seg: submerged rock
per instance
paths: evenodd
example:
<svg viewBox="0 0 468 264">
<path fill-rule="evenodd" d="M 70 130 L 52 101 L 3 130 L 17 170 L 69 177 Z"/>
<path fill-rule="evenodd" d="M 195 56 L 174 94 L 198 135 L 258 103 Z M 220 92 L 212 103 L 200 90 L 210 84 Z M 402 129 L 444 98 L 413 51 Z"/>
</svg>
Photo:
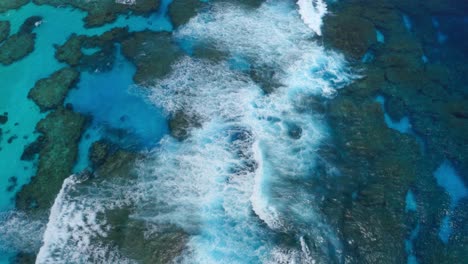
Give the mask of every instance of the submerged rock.
<svg viewBox="0 0 468 264">
<path fill-rule="evenodd" d="M 0 124 L 6 124 L 8 121 L 8 113 L 6 112 L 2 114 L 0 114 Z"/>
<path fill-rule="evenodd" d="M 40 16 L 33 16 L 26 19 L 26 20 L 21 26 L 19 30 L 19 33 L 23 33 L 24 34 L 28 33 L 32 33 L 35 28 L 39 26 L 42 22 L 42 17 Z"/>
<path fill-rule="evenodd" d="M 79 76 L 79 72 L 71 68 L 64 68 L 52 74 L 50 77 L 37 81 L 34 87 L 29 91 L 28 97 L 32 99 L 39 107 L 42 113 L 49 110 L 55 109 L 63 105 L 64 100 L 69 90 L 77 83 Z"/>
<path fill-rule="evenodd" d="M 134 77 L 134 81 L 138 84 L 143 86 L 152 84 L 157 78 L 161 78 L 171 72 L 171 64 L 178 60 L 182 53 L 178 46 L 173 41 L 170 33 L 164 32 L 143 31 L 134 33 L 126 40 L 122 42 L 122 51 L 125 57 L 136 65 L 137 71 Z"/>
<path fill-rule="evenodd" d="M 189 116 L 185 115 L 182 111 L 180 111 L 170 118 L 169 122 L 169 126 L 170 132 L 172 136 L 179 140 L 183 140 L 187 138 L 189 135 L 189 131 L 191 128 L 201 126 L 195 120 L 191 120 Z"/>
</svg>

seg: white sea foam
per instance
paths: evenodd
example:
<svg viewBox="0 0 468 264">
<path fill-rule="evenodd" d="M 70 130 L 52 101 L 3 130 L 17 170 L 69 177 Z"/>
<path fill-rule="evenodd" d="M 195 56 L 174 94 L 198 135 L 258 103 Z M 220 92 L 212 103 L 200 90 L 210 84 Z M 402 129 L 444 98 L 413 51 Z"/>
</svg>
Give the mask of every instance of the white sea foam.
<svg viewBox="0 0 468 264">
<path fill-rule="evenodd" d="M 197 16 L 175 34 L 179 40 L 189 39 L 210 44 L 234 57 L 245 58 L 252 67 L 274 69 L 279 86 L 267 94 L 244 72 L 231 69 L 226 62 L 215 63 L 186 57 L 172 66 L 173 72 L 154 87 L 151 100 L 172 115 L 182 110 L 190 119 L 196 119 L 200 125 L 191 129 L 189 138 L 181 142 L 168 137 L 163 140 L 151 159 L 140 164 L 141 217 L 149 221 L 176 224 L 192 234 L 187 250 L 179 261 L 189 263 L 240 263 L 277 262 L 276 258 L 295 259 L 300 263 L 311 263 L 314 255 L 303 236 L 312 237 L 322 254 L 327 255 L 329 244 L 340 255 L 341 245 L 333 231 L 317 212 L 313 194 L 297 184 L 309 180 L 313 172 L 317 149 L 326 132 L 319 116 L 310 110 L 308 98 L 315 96 L 329 96 L 352 79 L 346 72 L 342 56 L 325 50 L 310 40 L 314 34 L 302 21 L 293 4 L 268 1 L 256 10 L 247 10 L 232 4 L 216 4 L 207 12 Z M 296 237 L 299 247 L 295 249 L 285 248 L 272 238 L 281 231 Z M 155 208 L 151 213 L 146 208 Z"/>
<path fill-rule="evenodd" d="M 246 61 L 248 65 L 258 70 L 273 69 L 273 78 L 279 85 L 268 94 L 245 72 L 231 69 L 228 62 L 212 62 L 186 57 L 172 65 L 172 72 L 152 89 L 150 99 L 170 116 L 181 111 L 200 125 L 190 129 L 189 137 L 181 142 L 167 135 L 149 157 L 138 165 L 139 177 L 138 182 L 116 186 L 104 181 L 92 184 L 82 184 L 75 175 L 67 179 L 53 205 L 38 258 L 38 263 L 78 262 L 95 261 L 102 263 L 129 262 L 116 249 L 99 242 L 110 228 L 105 219 L 97 216 L 102 212 L 131 203 L 138 206 L 135 217 L 153 224 L 173 224 L 184 229 L 190 236 L 185 252 L 175 261 L 185 263 L 314 263 L 316 254 L 327 255 L 329 251 L 341 252 L 341 246 L 334 232 L 325 222 L 317 211 L 314 194 L 304 187 L 313 173 L 317 149 L 326 135 L 323 120 L 309 108 L 310 97 L 328 97 L 353 78 L 346 72 L 344 57 L 332 52 L 328 52 L 311 40 L 317 27 L 311 29 L 303 22 L 295 4 L 267 0 L 265 4 L 254 10 L 228 3 L 214 4 L 212 8 L 197 16 L 175 33 L 178 40 L 190 39 L 204 43 L 209 42 L 222 51 Z M 297 245 L 286 245 L 277 236 L 286 235 Z M 318 14 L 324 10 L 320 0 L 313 5 Z M 314 240 L 315 247 L 310 247 L 310 239 Z"/>
<path fill-rule="evenodd" d="M 136 4 L 136 0 L 115 0 L 115 3 L 127 5 L 132 5 Z"/>
<path fill-rule="evenodd" d="M 315 92 L 320 95 L 323 91 L 328 95 L 332 94 L 337 85 L 350 77 L 342 71 L 334 72 L 341 67 L 343 60 L 339 55 L 326 52 L 310 41 L 314 34 L 303 22 L 295 6 L 287 1 L 268 1 L 256 10 L 246 10 L 234 4 L 214 5 L 211 12 L 201 14 L 194 18 L 176 33 L 176 37 L 181 40 L 188 39 L 205 43 L 211 43 L 219 50 L 228 52 L 233 56 L 241 56 L 249 61 L 255 67 L 261 68 L 265 67 L 275 69 L 273 78 L 288 86 L 300 86 L 307 87 L 308 92 Z M 317 78 L 321 73 L 323 78 Z"/>
<path fill-rule="evenodd" d="M 299 7 L 299 12 L 304 23 L 309 27 L 318 35 L 322 35 L 321 28 L 323 23 L 322 18 L 326 15 L 327 11 L 327 6 L 324 0 L 297 0 L 297 4 Z"/>
<path fill-rule="evenodd" d="M 31 253 L 35 252 L 40 248 L 42 235 L 45 229 L 46 223 L 40 219 L 30 219 L 24 212 L 11 212 L 0 214 L 0 250 L 28 252 Z"/>
<path fill-rule="evenodd" d="M 73 175 L 65 180 L 59 193 L 56 198 L 51 210 L 48 223 L 43 238 L 43 244 L 38 253 L 36 263 L 87 263 L 91 262 L 98 263 L 131 263 L 131 261 L 123 257 L 112 246 L 99 242 L 99 238 L 107 237 L 108 226 L 105 219 L 97 216 L 109 209 L 116 208 L 129 202 L 127 199 L 122 199 L 122 190 L 125 186 L 117 187 L 100 182 L 99 187 L 91 185 L 82 184 L 82 180 L 78 177 Z"/>
</svg>

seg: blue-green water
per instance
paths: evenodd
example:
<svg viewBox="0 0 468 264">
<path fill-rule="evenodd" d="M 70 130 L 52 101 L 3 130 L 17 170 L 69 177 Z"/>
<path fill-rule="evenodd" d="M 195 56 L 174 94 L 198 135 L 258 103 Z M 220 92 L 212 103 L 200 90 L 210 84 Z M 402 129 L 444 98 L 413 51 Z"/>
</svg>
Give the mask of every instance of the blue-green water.
<svg viewBox="0 0 468 264">
<path fill-rule="evenodd" d="M 29 91 L 39 79 L 44 78 L 64 66 L 54 58 L 55 49 L 54 44 L 63 44 L 71 33 L 82 35 L 99 35 L 112 28 L 128 26 L 132 32 L 147 29 L 162 31 L 169 31 L 173 29 L 165 13 L 169 1 L 165 1 L 161 13 L 155 14 L 147 18 L 133 16 L 128 18 L 122 16 L 115 22 L 99 28 L 88 29 L 84 28 L 83 20 L 85 13 L 76 9 L 66 8 L 56 8 L 48 6 L 37 6 L 33 4 L 29 4 L 19 9 L 0 14 L 0 18 L 11 22 L 11 32 L 16 33 L 26 18 L 33 16 L 41 16 L 44 20 L 35 30 L 37 37 L 34 52 L 24 59 L 10 66 L 0 66 L 1 75 L 0 82 L 1 91 L 0 102 L 0 112 L 9 112 L 9 122 L 3 129 L 9 131 L 9 135 L 18 135 L 18 139 L 9 144 L 2 144 L 2 150 L 0 154 L 0 166 L 5 177 L 0 177 L 1 186 L 7 186 L 9 177 L 14 176 L 18 177 L 18 187 L 28 182 L 30 177 L 34 175 L 35 167 L 33 163 L 21 161 L 20 158 L 25 146 L 35 140 L 34 130 L 36 123 L 45 116 L 39 113 L 39 109 L 26 97 Z M 14 191 L 9 193 L 2 188 L 0 198 L 0 210 L 12 209 L 13 204 Z M 131 79 L 131 72 L 126 76 Z M 22 138 L 27 135 L 27 139 Z"/>
<path fill-rule="evenodd" d="M 122 231 L 131 226 L 111 218 L 109 211 L 131 208 L 129 219 L 139 223 L 145 232 L 139 239 L 147 243 L 169 226 L 179 229 L 184 235 L 181 250 L 173 253 L 178 263 L 345 263 L 348 257 L 362 263 L 380 252 L 353 252 L 361 245 L 373 239 L 394 235 L 377 233 L 379 229 L 354 222 L 365 235 L 360 237 L 341 225 L 341 221 L 353 220 L 350 211 L 373 193 L 367 189 L 376 180 L 370 179 L 360 186 L 346 184 L 353 173 L 374 176 L 373 168 L 343 167 L 326 152 L 342 152 L 329 146 L 340 140 L 333 138 L 334 126 L 329 128 L 327 106 L 367 73 L 338 50 L 327 47 L 320 37 L 325 1 L 268 1 L 255 8 L 234 3 L 201 1 L 209 8 L 201 8 L 186 25 L 174 30 L 167 12 L 171 1 L 162 1 L 160 9 L 147 17 L 121 16 L 113 23 L 90 29 L 83 27 L 84 12 L 74 9 L 28 4 L 19 9 L 0 14 L 0 20 L 10 20 L 14 34 L 29 16 L 41 16 L 44 20 L 33 30 L 37 35 L 34 52 L 10 66 L 0 66 L 0 113 L 8 112 L 9 122 L 1 127 L 3 131 L 0 155 L 0 186 L 10 186 L 12 175 L 19 179 L 14 190 L 0 189 L 0 211 L 16 216 L 6 219 L 0 230 L 0 263 L 9 263 L 18 251 L 37 254 L 37 263 L 130 263 L 143 257 L 133 236 Z M 37 169 L 37 159 L 29 162 L 19 160 L 24 148 L 38 136 L 34 131 L 37 122 L 46 115 L 26 96 L 37 80 L 47 77 L 65 65 L 54 59 L 54 44 L 62 45 L 72 33 L 80 35 L 99 35 L 113 28 L 126 26 L 133 32 L 146 30 L 171 32 L 171 44 L 177 45 L 186 53 L 170 65 L 170 73 L 156 80 L 152 87 L 139 87 L 132 81 L 137 67 L 121 55 L 121 44 L 116 42 L 115 63 L 109 71 L 81 72 L 79 81 L 66 97 L 65 103 L 73 105 L 73 110 L 91 118 L 79 142 L 78 158 L 72 172 L 77 174 L 90 167 L 89 150 L 94 142 L 103 139 L 114 144 L 114 148 L 139 154 L 124 175 L 96 175 L 87 179 L 73 175 L 66 179 L 46 219 L 34 221 L 21 212 L 14 212 L 14 197 L 23 185 L 28 183 Z M 382 115 L 376 122 L 376 139 L 393 135 L 392 146 L 383 146 L 392 152 L 413 139 L 420 148 L 418 159 L 429 173 L 414 178 L 408 169 L 409 183 L 393 194 L 400 196 L 397 210 L 389 197 L 364 206 L 378 206 L 374 217 L 376 225 L 385 225 L 387 217 L 401 221 L 384 231 L 405 230 L 397 235 L 400 251 L 391 253 L 412 264 L 421 262 L 431 245 L 441 242 L 440 247 L 460 246 L 464 250 L 464 221 L 460 216 L 466 204 L 467 191 L 463 164 L 447 150 L 434 149 L 427 134 L 421 135 L 421 116 L 431 115 L 403 108 L 398 119 L 391 118 L 387 99 L 409 88 L 390 83 L 392 94 L 374 93 L 367 100 L 380 107 Z M 466 20 L 454 22 L 443 16 L 429 21 L 436 30 L 436 47 L 425 47 L 419 63 L 430 66 L 447 58 L 444 44 L 459 47 L 463 38 L 448 30 L 448 25 L 466 25 Z M 377 48 L 368 51 L 361 60 L 369 70 L 381 61 L 382 47 L 395 41 L 384 27 L 374 30 Z M 193 124 L 184 140 L 173 138 L 168 127 L 168 120 L 180 113 Z M 398 21 L 409 34 L 417 35 L 420 25 L 417 17 L 399 11 Z M 197 45 L 215 49 L 219 54 L 200 59 L 194 50 Z M 335 183 L 339 186 L 336 191 L 346 197 L 343 202 L 327 192 Z M 390 160 L 383 171 L 400 173 L 394 166 L 400 157 Z M 466 123 L 465 111 L 453 114 Z M 82 53 L 91 55 L 100 49 L 83 49 Z M 389 188 L 406 180 L 396 178 Z M 10 144 L 5 141 L 13 135 L 18 135 Z M 435 243 L 430 236 L 431 231 L 437 235 Z M 368 157 L 370 163 L 381 157 Z M 322 208 L 327 203 L 337 207 Z M 119 239 L 109 243 L 108 237 Z M 351 140 L 344 145 L 353 147 Z"/>
</svg>

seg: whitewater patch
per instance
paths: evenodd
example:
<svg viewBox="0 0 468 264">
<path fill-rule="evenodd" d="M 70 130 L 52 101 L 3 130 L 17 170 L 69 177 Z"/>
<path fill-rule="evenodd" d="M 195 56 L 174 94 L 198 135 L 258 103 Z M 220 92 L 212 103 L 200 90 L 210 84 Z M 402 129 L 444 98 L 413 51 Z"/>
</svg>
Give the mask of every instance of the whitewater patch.
<svg viewBox="0 0 468 264">
<path fill-rule="evenodd" d="M 343 56 L 326 50 L 312 40 L 319 33 L 305 24 L 295 3 L 267 1 L 255 10 L 229 3 L 215 3 L 173 33 L 176 41 L 189 39 L 195 43 L 207 43 L 216 49 L 244 62 L 241 68 L 233 68 L 228 59 L 216 62 L 185 56 L 171 66 L 173 71 L 151 89 L 149 99 L 169 117 L 181 112 L 194 124 L 185 140 L 181 141 L 166 135 L 146 158 L 137 162 L 138 179 L 119 181 L 95 178 L 91 181 L 74 175 L 66 179 L 52 208 L 36 263 L 87 262 L 112 263 L 132 263 L 119 250 L 104 241 L 112 227 L 103 216 L 110 210 L 127 206 L 132 208 L 132 218 L 146 223 L 157 232 L 160 227 L 173 225 L 183 229 L 189 236 L 184 252 L 173 261 L 177 263 L 306 263 L 340 261 L 342 246 L 334 229 L 328 225 L 317 206 L 319 199 L 310 188 L 321 143 L 328 134 L 322 114 L 314 112 L 311 104 L 318 98 L 325 100 L 335 94 L 337 90 L 352 81 L 353 77 L 347 70 Z M 274 72 L 270 77 L 278 84 L 267 92 L 250 73 L 252 69 L 263 74 Z M 312 5 L 320 11 L 320 0 Z"/>
<path fill-rule="evenodd" d="M 151 158 L 139 164 L 141 202 L 140 218 L 159 224 L 176 224 L 191 235 L 185 252 L 177 261 L 189 263 L 309 263 L 339 259 L 343 247 L 335 233 L 318 211 L 316 197 L 308 186 L 315 169 L 318 148 L 327 133 L 323 118 L 312 110 L 310 98 L 327 98 L 352 80 L 342 56 L 324 49 L 311 40 L 315 33 L 304 24 L 294 4 L 268 1 L 256 9 L 246 9 L 230 3 L 215 4 L 207 11 L 198 15 L 174 34 L 181 43 L 185 40 L 211 45 L 233 58 L 241 58 L 247 66 L 258 71 L 275 71 L 272 76 L 279 85 L 267 94 L 245 69 L 240 70 L 230 67 L 229 62 L 214 62 L 186 57 L 173 65 L 171 74 L 157 84 L 152 90 L 151 100 L 169 116 L 181 112 L 198 125 L 190 129 L 188 138 L 181 142 L 168 136 L 162 140 L 160 148 L 155 149 Z"/>
<path fill-rule="evenodd" d="M 327 52 L 311 41 L 315 34 L 302 21 L 295 5 L 289 2 L 267 1 L 262 6 L 253 10 L 240 7 L 234 4 L 217 4 L 210 8 L 210 12 L 201 13 L 174 34 L 181 42 L 188 41 L 202 43 L 208 43 L 218 50 L 229 53 L 232 57 L 241 58 L 251 65 L 251 70 L 262 71 L 273 70 L 273 74 L 270 78 L 286 86 L 293 87 L 300 86 L 321 95 L 332 96 L 337 87 L 345 85 L 351 76 L 343 70 L 336 71 L 328 69 L 341 69 L 344 60 L 342 56 L 332 52 Z"/>
<path fill-rule="evenodd" d="M 13 212 L 3 213 L 0 214 L 0 252 L 23 251 L 23 252 L 34 253 L 41 247 L 41 239 L 44 232 L 46 223 L 38 219 L 30 219 L 25 213 L 17 211 L 11 211 Z"/>
<path fill-rule="evenodd" d="M 44 233 L 42 245 L 37 256 L 36 263 L 84 263 L 88 262 L 97 263 L 132 263 L 132 261 L 122 256 L 118 250 L 107 244 L 101 242 L 101 239 L 106 237 L 110 227 L 106 221 L 105 217 L 99 217 L 108 210 L 128 205 L 131 203 L 131 196 L 126 192 L 132 192 L 127 184 L 115 184 L 104 181 L 98 181 L 100 184 L 95 183 L 89 184 L 83 176 L 72 175 L 65 180 L 59 193 L 51 209 L 48 223 Z"/>
<path fill-rule="evenodd" d="M 303 21 L 309 27 L 318 35 L 322 35 L 321 29 L 323 22 L 322 20 L 327 12 L 327 7 L 326 3 L 322 0 L 298 0 L 297 3 L 299 7 L 299 12 Z"/>
</svg>

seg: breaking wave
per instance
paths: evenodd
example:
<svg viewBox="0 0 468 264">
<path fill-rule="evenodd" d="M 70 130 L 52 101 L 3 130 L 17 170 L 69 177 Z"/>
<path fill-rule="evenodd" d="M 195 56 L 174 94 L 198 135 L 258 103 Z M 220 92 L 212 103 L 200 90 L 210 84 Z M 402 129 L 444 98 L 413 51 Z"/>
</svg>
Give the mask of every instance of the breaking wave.
<svg viewBox="0 0 468 264">
<path fill-rule="evenodd" d="M 342 56 L 326 50 L 312 40 L 316 34 L 320 35 L 321 17 L 326 13 L 326 5 L 321 1 L 298 1 L 297 5 L 286 1 L 267 1 L 255 10 L 228 3 L 217 3 L 196 16 L 174 34 L 178 43 L 207 44 L 227 55 L 225 59 L 213 61 L 186 56 L 172 66 L 172 72 L 153 87 L 150 97 L 152 102 L 163 109 L 168 117 L 182 113 L 191 125 L 186 139 L 178 140 L 170 136 L 164 137 L 156 148 L 137 164 L 138 179 L 118 183 L 106 180 L 86 181 L 77 176 L 70 176 L 65 182 L 53 205 L 37 260 L 38 263 L 80 262 L 118 263 L 133 262 L 104 240 L 112 227 L 103 215 L 112 209 L 130 206 L 136 208 L 131 217 L 155 225 L 173 225 L 183 229 L 189 236 L 185 251 L 173 261 L 183 263 L 310 263 L 340 259 L 342 246 L 335 232 L 321 215 L 316 205 L 316 197 L 309 187 L 318 156 L 316 152 L 327 133 L 322 114 L 313 111 L 317 98 L 325 100 L 353 79 Z M 243 61 L 243 68 L 235 64 Z"/>
<path fill-rule="evenodd" d="M 217 63 L 187 57 L 172 66 L 172 73 L 153 88 L 151 100 L 171 115 L 182 112 L 190 122 L 197 125 L 191 128 L 189 137 L 182 142 L 167 136 L 149 159 L 139 165 L 142 200 L 141 216 L 146 220 L 161 224 L 170 223 L 182 227 L 191 235 L 186 252 L 178 261 L 188 263 L 312 263 L 314 259 L 339 259 L 341 245 L 336 235 L 317 211 L 312 193 L 305 187 L 312 176 L 321 140 L 327 135 L 321 115 L 310 110 L 311 98 L 326 98 L 351 80 L 352 76 L 346 71 L 344 59 L 338 54 L 326 51 L 310 39 L 314 34 L 302 21 L 293 4 L 268 2 L 255 10 L 246 10 L 233 4 L 220 4 L 194 18 L 176 33 L 177 39 L 212 45 L 232 58 L 242 58 L 252 70 L 273 69 L 278 86 L 266 92 L 252 77 L 249 70 L 232 67 L 231 61 Z"/>
</svg>

